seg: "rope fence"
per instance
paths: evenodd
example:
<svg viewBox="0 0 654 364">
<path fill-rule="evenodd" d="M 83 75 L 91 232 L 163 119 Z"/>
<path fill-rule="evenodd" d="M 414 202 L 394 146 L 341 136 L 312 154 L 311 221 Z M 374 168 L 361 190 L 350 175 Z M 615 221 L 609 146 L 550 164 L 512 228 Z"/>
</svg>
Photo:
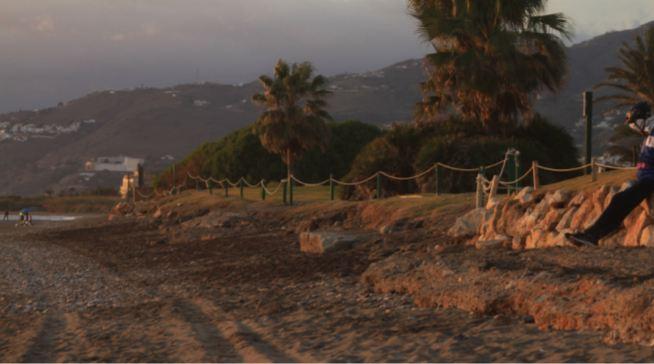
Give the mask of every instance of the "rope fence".
<svg viewBox="0 0 654 364">
<path fill-rule="evenodd" d="M 375 198 L 382 198 L 382 178 L 393 181 L 410 181 L 425 177 L 431 173 L 434 178 L 434 194 L 440 194 L 439 174 L 441 170 L 463 173 L 476 173 L 476 206 L 480 207 L 491 202 L 501 187 L 508 194 L 518 191 L 531 175 L 531 184 L 535 190 L 540 188 L 540 171 L 554 173 L 591 172 L 593 182 L 597 180 L 597 175 L 607 170 L 633 170 L 637 168 L 601 163 L 592 158 L 591 163 L 569 168 L 557 168 L 540 165 L 537 161 L 533 161 L 531 166 L 520 175 L 519 170 L 519 158 L 520 152 L 514 149 L 509 149 L 502 160 L 476 168 L 458 167 L 439 162 L 412 176 L 398 176 L 382 171 L 378 171 L 363 179 L 349 182 L 336 179 L 332 176 L 327 179 L 315 183 L 304 181 L 292 175 L 287 179 L 280 180 L 274 189 L 270 188 L 263 179 L 253 184 L 243 177 L 234 182 L 227 178 L 220 180 L 210 177 L 206 178 L 186 172 L 182 185 L 175 184 L 171 189 L 163 191 L 163 195 L 175 195 L 187 187 L 188 179 L 194 181 L 198 190 L 201 183 L 212 195 L 214 186 L 224 190 L 225 197 L 229 197 L 230 188 L 240 188 L 240 198 L 244 200 L 244 188 L 259 188 L 262 200 L 275 195 L 281 191 L 283 194 L 282 199 L 285 204 L 293 204 L 293 195 L 295 186 L 310 187 L 316 187 L 329 186 L 329 195 L 331 200 L 335 199 L 335 186 L 353 187 L 376 181 L 374 193 Z M 161 194 L 156 192 L 151 194 L 146 194 L 136 189 L 135 195 L 142 199 L 149 199 Z M 488 179 L 485 174 L 496 167 L 500 167 L 498 172 Z"/>
</svg>

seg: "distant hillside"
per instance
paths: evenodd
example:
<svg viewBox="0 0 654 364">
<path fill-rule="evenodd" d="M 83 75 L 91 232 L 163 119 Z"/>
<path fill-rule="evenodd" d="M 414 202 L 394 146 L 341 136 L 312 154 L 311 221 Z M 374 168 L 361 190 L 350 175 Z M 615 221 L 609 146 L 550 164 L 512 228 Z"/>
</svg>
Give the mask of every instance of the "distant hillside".
<svg viewBox="0 0 654 364">
<path fill-rule="evenodd" d="M 236 129 L 252 123 L 260 111 L 250 100 L 251 95 L 258 91 L 258 83 L 253 82 L 243 85 L 223 85 L 211 83 L 183 85 L 160 89 L 148 88 L 96 92 L 53 108 L 35 111 L 0 114 L 0 166 L 4 172 L 0 176 L 0 194 L 40 194 L 48 188 L 60 189 L 71 186 L 72 181 L 79 181 L 72 187 L 83 188 L 87 185 L 97 185 L 88 175 L 78 178 L 85 160 L 101 156 L 126 155 L 145 159 L 147 170 L 159 169 L 170 163 L 169 155 L 179 159 L 203 142 L 216 139 Z M 336 120 L 354 119 L 378 125 L 410 120 L 415 102 L 420 99 L 419 83 L 424 77 L 420 60 L 409 60 L 376 71 L 360 74 L 342 74 L 330 78 L 330 87 L 335 94 L 329 99 L 329 110 Z M 631 41 L 639 29 L 606 34 L 569 48 L 570 74 L 567 86 L 558 95 L 540 95 L 536 108 L 553 122 L 564 126 L 580 141 L 582 130 L 577 123 L 581 114 L 580 93 L 604 79 L 604 68 L 616 63 L 617 50 L 624 41 Z M 601 107 L 596 113 L 596 146 L 604 145 L 612 125 L 622 119 L 617 114 L 603 115 Z M 105 175 L 100 180 L 108 180 Z"/>
</svg>

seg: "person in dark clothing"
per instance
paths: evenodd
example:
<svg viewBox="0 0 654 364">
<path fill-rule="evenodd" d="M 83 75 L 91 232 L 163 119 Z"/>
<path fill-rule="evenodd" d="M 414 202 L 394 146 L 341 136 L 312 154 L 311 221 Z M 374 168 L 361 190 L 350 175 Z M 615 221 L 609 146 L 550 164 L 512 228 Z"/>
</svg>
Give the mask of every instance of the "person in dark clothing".
<svg viewBox="0 0 654 364">
<path fill-rule="evenodd" d="M 639 159 L 637 177 L 635 183 L 623 191 L 616 194 L 612 199 L 610 203 L 593 225 L 584 231 L 572 234 L 566 234 L 567 239 L 577 246 L 597 246 L 600 239 L 619 229 L 623 221 L 629 214 L 636 207 L 654 191 L 654 128 L 647 123 L 651 115 L 651 106 L 645 102 L 640 102 L 632 107 L 626 116 L 626 122 L 633 129 L 637 131 L 646 138 L 642 145 Z"/>
<path fill-rule="evenodd" d="M 9 211 L 6 211 L 4 212 L 3 221 L 8 221 L 9 219 Z"/>
</svg>

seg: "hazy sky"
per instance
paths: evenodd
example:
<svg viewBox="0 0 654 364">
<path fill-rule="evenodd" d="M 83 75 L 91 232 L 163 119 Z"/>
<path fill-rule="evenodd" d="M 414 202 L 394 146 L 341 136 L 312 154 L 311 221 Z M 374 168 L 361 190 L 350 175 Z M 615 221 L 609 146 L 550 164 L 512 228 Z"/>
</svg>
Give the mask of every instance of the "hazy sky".
<svg viewBox="0 0 654 364">
<path fill-rule="evenodd" d="M 422 56 L 427 48 L 416 35 L 414 22 L 407 14 L 405 0 L 0 0 L 0 111 L 47 106 L 97 89 L 126 88 L 143 84 L 157 86 L 195 81 L 199 73 L 199 79 L 229 83 L 249 81 L 270 70 L 276 59 L 282 57 L 291 61 L 311 60 L 321 73 L 329 75 L 345 72 L 359 72 L 378 68 L 403 60 Z M 550 0 L 548 10 L 565 12 L 572 20 L 578 41 L 613 30 L 631 28 L 654 19 L 654 0 Z"/>
</svg>

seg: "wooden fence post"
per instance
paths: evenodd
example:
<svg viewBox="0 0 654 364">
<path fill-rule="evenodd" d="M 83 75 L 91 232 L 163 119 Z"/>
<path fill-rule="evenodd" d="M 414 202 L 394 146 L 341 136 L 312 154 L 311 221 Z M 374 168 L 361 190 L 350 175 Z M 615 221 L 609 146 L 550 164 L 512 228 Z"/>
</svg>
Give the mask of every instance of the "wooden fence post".
<svg viewBox="0 0 654 364">
<path fill-rule="evenodd" d="M 534 190 L 536 190 L 540 188 L 539 171 L 538 161 L 532 161 L 532 170 L 533 182 L 533 186 Z"/>
<path fill-rule="evenodd" d="M 434 172 L 435 188 L 435 193 L 437 196 L 440 195 L 439 176 L 439 166 L 437 163 L 434 168 Z"/>
<path fill-rule="evenodd" d="M 376 186 L 375 197 L 376 199 L 380 199 L 381 197 L 381 174 L 377 173 L 376 180 Z"/>
<path fill-rule="evenodd" d="M 475 204 L 475 208 L 479 208 L 483 206 L 483 188 L 482 177 L 481 173 L 479 173 L 476 178 L 476 187 Z"/>
<path fill-rule="evenodd" d="M 332 200 L 332 202 L 335 198 L 335 187 L 334 183 L 333 174 L 330 174 L 329 182 L 330 194 L 330 200 Z"/>
<path fill-rule="evenodd" d="M 591 177 L 593 182 L 597 181 L 598 175 L 598 167 L 596 163 L 596 158 L 594 157 L 592 157 L 591 162 Z"/>
<path fill-rule="evenodd" d="M 498 175 L 494 175 L 491 181 L 491 183 L 489 195 L 488 200 L 489 202 L 494 199 L 495 199 L 499 185 L 499 177 Z"/>
</svg>

